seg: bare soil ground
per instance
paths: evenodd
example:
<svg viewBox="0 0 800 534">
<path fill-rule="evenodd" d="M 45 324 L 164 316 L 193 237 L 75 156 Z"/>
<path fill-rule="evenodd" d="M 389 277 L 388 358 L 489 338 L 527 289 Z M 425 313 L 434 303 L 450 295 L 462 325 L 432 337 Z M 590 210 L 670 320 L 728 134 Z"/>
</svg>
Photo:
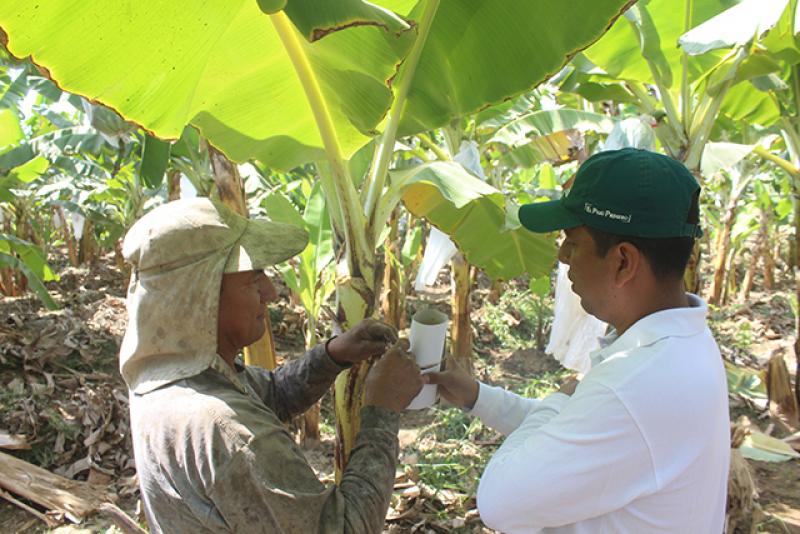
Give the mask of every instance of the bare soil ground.
<svg viewBox="0 0 800 534">
<path fill-rule="evenodd" d="M 14 455 L 62 475 L 103 485 L 119 497 L 118 505 L 145 526 L 139 510 L 137 485 L 128 430 L 127 392 L 117 370 L 117 353 L 125 326 L 124 279 L 108 257 L 91 268 L 78 269 L 56 264 L 62 281 L 49 287 L 63 309 L 50 313 L 34 297 L 0 298 L 0 430 L 25 435 L 31 449 L 10 451 Z M 389 532 L 492 532 L 483 526 L 475 508 L 475 489 L 484 464 L 501 442 L 501 437 L 454 408 L 440 407 L 404 414 L 400 438 L 402 451 L 395 492 L 385 528 Z M 474 297 L 475 372 L 481 378 L 527 395 L 541 395 L 553 390 L 567 373 L 555 360 L 529 345 L 536 318 L 519 312 L 512 297 L 495 305 L 487 303 L 488 281 L 480 280 Z M 730 305 L 712 315 L 712 324 L 726 359 L 759 370 L 772 355 L 780 352 L 793 372 L 793 318 L 787 290 L 754 294 L 747 305 Z M 755 532 L 800 532 L 800 460 L 781 463 L 752 462 L 764 514 L 756 519 Z M 79 525 L 66 525 L 50 531 L 35 517 L 0 499 L 0 532 L 118 533 L 107 517 L 96 516 Z M 302 351 L 302 312 L 288 303 L 287 291 L 282 288 L 283 302 L 270 310 L 280 356 L 290 358 Z M 322 444 L 307 451 L 308 459 L 323 480 L 332 481 L 332 408 L 328 397 L 323 402 Z M 424 296 L 409 299 L 409 312 L 419 305 L 433 305 L 449 313 L 449 289 L 445 286 Z M 763 431 L 770 422 L 764 411 L 746 402 L 734 402 L 731 418 L 746 414 Z M 523 284 L 509 285 L 509 292 L 524 290 Z"/>
</svg>

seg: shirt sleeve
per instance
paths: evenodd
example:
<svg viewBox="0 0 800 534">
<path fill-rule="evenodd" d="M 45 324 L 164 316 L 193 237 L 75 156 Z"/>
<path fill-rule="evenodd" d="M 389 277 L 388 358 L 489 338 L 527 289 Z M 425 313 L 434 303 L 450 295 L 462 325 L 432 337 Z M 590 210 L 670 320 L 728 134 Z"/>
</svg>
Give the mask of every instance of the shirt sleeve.
<svg viewBox="0 0 800 534">
<path fill-rule="evenodd" d="M 570 397 L 562 393 L 555 393 L 542 400 L 526 398 L 501 388 L 480 383 L 478 397 L 470 414 L 479 417 L 483 423 L 501 433 L 507 435 L 517 429 L 524 420 L 531 426 L 536 424 L 537 429 L 558 414 L 561 408 Z"/>
<path fill-rule="evenodd" d="M 582 383 L 556 416 L 543 425 L 536 417 L 526 418 L 506 440 L 491 459 L 480 481 L 477 498 L 478 509 L 486 526 L 505 532 L 531 532 L 543 528 L 567 525 L 619 509 L 638 497 L 656 491 L 656 480 L 650 450 L 636 423 L 616 394 L 605 386 L 594 383 Z"/>
<path fill-rule="evenodd" d="M 249 385 L 260 399 L 284 422 L 305 411 L 321 398 L 330 387 L 339 372 L 347 368 L 334 362 L 326 352 L 324 344 L 319 344 L 300 357 L 287 363 L 272 371 L 253 366 L 247 366 L 243 374 L 244 381 Z"/>
<path fill-rule="evenodd" d="M 293 533 L 297 532 L 370 534 L 382 532 L 394 482 L 398 443 L 399 415 L 384 408 L 368 406 L 361 410 L 361 428 L 339 486 L 322 484 L 289 434 L 282 429 L 254 436 L 247 445 L 235 453 L 224 469 L 219 473 L 209 496 L 232 533 Z"/>
</svg>

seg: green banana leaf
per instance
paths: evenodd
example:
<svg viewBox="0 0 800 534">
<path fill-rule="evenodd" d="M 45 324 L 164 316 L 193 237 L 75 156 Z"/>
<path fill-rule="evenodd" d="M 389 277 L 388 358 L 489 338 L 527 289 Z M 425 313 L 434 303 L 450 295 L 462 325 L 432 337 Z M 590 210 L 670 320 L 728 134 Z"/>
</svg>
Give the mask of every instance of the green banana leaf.
<svg viewBox="0 0 800 534">
<path fill-rule="evenodd" d="M 291 61 L 271 21 L 253 0 L 211 0 L 200 9 L 188 0 L 154 3 L 111 3 L 98 0 L 52 0 L 48 2 L 3 2 L 0 6 L 0 29 L 6 34 L 8 50 L 17 57 L 29 57 L 48 70 L 62 88 L 106 105 L 161 138 L 176 139 L 188 122 L 198 127 L 204 137 L 234 160 L 257 159 L 280 170 L 325 158 L 317 125 Z M 633 0 L 576 0 L 567 4 L 556 0 L 464 0 L 441 2 L 409 92 L 399 131 L 401 136 L 441 126 L 455 116 L 463 116 L 527 90 L 558 71 L 574 52 L 593 43 Z M 284 11 L 296 27 L 297 45 L 319 88 L 345 160 L 376 134 L 392 100 L 390 85 L 416 33 L 413 22 L 422 11 L 423 3 L 410 0 L 378 0 L 377 5 L 353 0 L 323 3 L 312 0 L 289 0 Z"/>
<path fill-rule="evenodd" d="M 150 135 L 146 135 L 143 145 L 140 167 L 140 175 L 146 186 L 152 189 L 158 189 L 163 182 L 165 172 L 166 172 L 170 157 L 171 144 Z"/>
<path fill-rule="evenodd" d="M 318 182 L 312 188 L 306 200 L 306 207 L 302 217 L 288 198 L 279 193 L 273 193 L 265 197 L 264 204 L 268 215 L 272 220 L 302 227 L 309 231 L 309 245 L 294 259 L 277 266 L 288 287 L 297 294 L 306 312 L 312 317 L 317 317 L 321 307 L 335 289 L 335 279 L 333 271 L 334 252 L 333 247 L 333 237 L 328 210 L 321 187 Z"/>
<path fill-rule="evenodd" d="M 488 142 L 506 145 L 510 151 L 505 157 L 505 162 L 510 166 L 530 167 L 542 162 L 563 163 L 571 159 L 571 149 L 574 144 L 574 133 L 579 132 L 584 133 L 590 131 L 608 134 L 613 129 L 615 120 L 605 115 L 571 109 L 540 110 L 525 115 L 511 121 L 498 130 Z"/>
<path fill-rule="evenodd" d="M 5 152 L 10 145 L 14 145 L 18 143 L 24 138 L 24 134 L 20 126 L 18 117 L 12 109 L 0 109 L 0 153 Z"/>
<path fill-rule="evenodd" d="M 774 28 L 762 39 L 761 43 L 768 51 L 772 57 L 789 64 L 794 64 L 800 62 L 800 41 L 798 38 L 798 30 L 800 30 L 800 6 L 797 0 L 791 0 L 783 14 Z"/>
<path fill-rule="evenodd" d="M 434 162 L 391 174 L 392 183 L 389 189 L 389 196 L 400 196 L 407 210 L 416 216 L 426 218 L 430 223 L 449 235 L 470 264 L 475 265 L 484 270 L 490 278 L 509 280 L 526 272 L 535 277 L 550 271 L 555 260 L 556 250 L 552 236 L 533 233 L 521 227 L 517 218 L 517 206 L 507 203 L 502 193 L 469 173 L 461 165 L 451 162 Z"/>
<path fill-rule="evenodd" d="M 0 28 L 7 34 L 9 51 L 17 57 L 29 56 L 39 65 L 44 66 L 63 89 L 102 103 L 163 139 L 177 139 L 188 122 L 196 125 L 204 137 L 236 161 L 256 158 L 278 169 L 289 169 L 307 161 L 325 158 L 319 131 L 290 58 L 269 16 L 263 14 L 254 0 L 212 0 L 199 9 L 195 1 L 116 3 L 97 0 L 55 0 L 47 2 L 3 2 L 0 6 Z M 346 158 L 372 137 L 391 103 L 390 83 L 414 34 L 408 23 L 376 6 L 362 2 L 361 19 L 352 20 L 345 31 L 329 31 L 324 38 L 309 44 L 295 29 L 294 36 L 322 92 L 343 154 Z M 328 3 L 330 8 L 321 11 L 313 0 L 293 0 L 286 12 L 301 15 L 304 29 L 316 24 L 325 31 L 331 14 L 353 17 L 353 2 Z M 385 28 L 387 19 L 393 19 L 393 27 Z M 384 26 L 372 24 L 378 19 Z"/>
<path fill-rule="evenodd" d="M 768 92 L 762 91 L 756 88 L 753 83 L 746 82 L 733 86 L 727 93 L 720 109 L 720 113 L 735 121 L 744 121 L 767 126 L 773 124 L 781 118 L 781 111 L 777 103 Z"/>
<path fill-rule="evenodd" d="M 613 0 L 575 0 L 568 2 L 553 0 L 524 1 L 514 0 L 448 0 L 440 5 L 413 81 L 399 131 L 400 136 L 434 129 L 445 124 L 453 117 L 463 117 L 527 91 L 557 73 L 576 51 L 585 48 L 602 36 L 606 28 L 633 2 Z M 421 2 L 409 13 L 405 13 L 400 6 L 378 0 L 380 4 L 414 19 L 421 9 Z"/>
<path fill-rule="evenodd" d="M 9 267 L 22 273 L 27 279 L 30 287 L 49 310 L 59 309 L 57 305 L 43 284 L 43 281 L 59 280 L 48 264 L 43 251 L 34 244 L 11 235 L 0 233 L 0 267 Z"/>
<path fill-rule="evenodd" d="M 779 21 L 790 0 L 745 0 L 696 27 L 680 37 L 679 44 L 689 55 L 698 55 L 713 50 L 743 45 L 771 29 Z"/>
<path fill-rule="evenodd" d="M 623 17 L 619 19 L 600 41 L 584 52 L 586 57 L 613 78 L 648 83 L 660 82 L 666 87 L 675 89 L 679 84 L 683 51 L 678 45 L 678 40 L 685 32 L 685 0 L 642 0 Z M 691 0 L 691 29 L 737 3 L 737 0 Z M 710 53 L 689 57 L 689 79 L 694 82 L 716 64 L 722 56 Z M 648 65 L 648 60 L 654 63 L 661 79 L 655 80 Z"/>
<path fill-rule="evenodd" d="M 578 110 L 570 109 L 556 109 L 536 111 L 511 121 L 498 130 L 489 141 L 503 144 L 513 148 L 527 144 L 534 138 L 549 135 L 558 131 L 574 129 L 581 131 L 595 131 L 609 134 L 614 125 L 614 120 L 606 115 Z"/>
</svg>

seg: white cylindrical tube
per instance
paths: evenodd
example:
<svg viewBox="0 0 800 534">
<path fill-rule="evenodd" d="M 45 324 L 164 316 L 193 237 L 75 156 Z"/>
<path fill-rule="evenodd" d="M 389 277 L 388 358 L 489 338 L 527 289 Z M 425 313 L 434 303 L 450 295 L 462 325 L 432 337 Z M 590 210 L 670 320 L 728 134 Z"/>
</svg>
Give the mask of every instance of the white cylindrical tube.
<svg viewBox="0 0 800 534">
<path fill-rule="evenodd" d="M 427 309 L 416 312 L 413 317 L 409 335 L 410 350 L 422 372 L 436 372 L 440 371 L 448 324 L 447 316 L 434 309 Z M 436 402 L 437 385 L 424 385 L 420 392 L 407 407 L 407 409 L 421 409 L 432 405 Z"/>
</svg>

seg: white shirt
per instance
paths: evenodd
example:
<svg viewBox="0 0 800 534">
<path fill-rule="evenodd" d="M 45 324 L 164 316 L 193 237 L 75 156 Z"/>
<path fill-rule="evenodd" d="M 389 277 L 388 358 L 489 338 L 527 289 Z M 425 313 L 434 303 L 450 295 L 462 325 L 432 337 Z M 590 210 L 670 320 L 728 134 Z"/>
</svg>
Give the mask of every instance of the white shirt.
<svg viewBox="0 0 800 534">
<path fill-rule="evenodd" d="M 689 294 L 691 307 L 665 310 L 644 317 L 608 345 L 592 354 L 593 366 L 571 397 L 557 392 L 543 400 L 527 399 L 499 388 L 482 384 L 472 413 L 490 427 L 509 435 L 482 474 L 477 497 L 478 508 L 485 525 L 510 534 L 543 532 L 565 534 L 635 533 L 718 534 L 723 531 L 730 449 L 727 385 L 722 358 L 705 320 L 708 309 L 700 298 Z"/>
</svg>

